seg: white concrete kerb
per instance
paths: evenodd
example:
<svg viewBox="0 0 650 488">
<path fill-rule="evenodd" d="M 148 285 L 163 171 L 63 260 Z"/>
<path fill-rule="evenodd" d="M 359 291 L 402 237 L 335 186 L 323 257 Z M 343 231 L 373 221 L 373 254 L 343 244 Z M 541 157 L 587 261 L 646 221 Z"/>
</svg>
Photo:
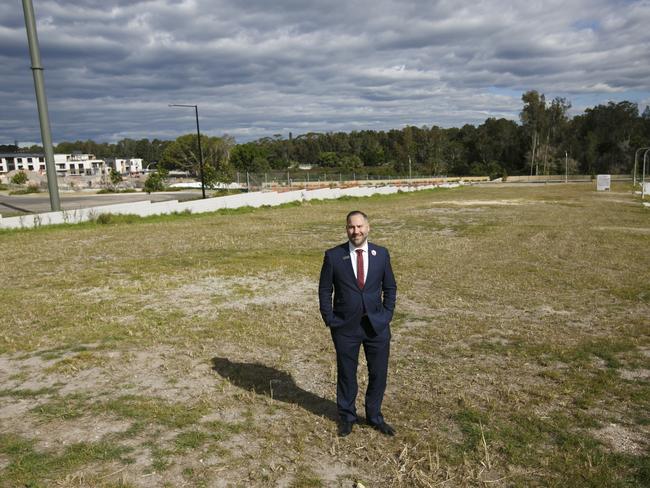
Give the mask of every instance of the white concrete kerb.
<svg viewBox="0 0 650 488">
<path fill-rule="evenodd" d="M 149 201 L 144 201 L 77 209 L 26 215 L 15 217 L 3 218 L 0 214 L 0 229 L 31 228 L 43 225 L 53 225 L 67 223 L 77 223 L 91 220 L 104 213 L 119 214 L 131 214 L 141 216 L 157 215 L 188 211 L 195 213 L 213 212 L 222 209 L 232 209 L 246 207 L 275 206 L 297 201 L 305 201 L 321 199 L 335 199 L 345 196 L 363 197 L 379 194 L 392 194 L 401 191 L 417 191 L 434 188 L 434 185 L 397 187 L 393 186 L 370 187 L 324 188 L 312 190 L 297 190 L 279 193 L 273 191 L 267 192 L 253 192 L 206 199 L 181 202 L 175 200 L 153 203 Z M 456 183 L 437 185 L 444 188 L 454 188 L 460 185 Z"/>
</svg>

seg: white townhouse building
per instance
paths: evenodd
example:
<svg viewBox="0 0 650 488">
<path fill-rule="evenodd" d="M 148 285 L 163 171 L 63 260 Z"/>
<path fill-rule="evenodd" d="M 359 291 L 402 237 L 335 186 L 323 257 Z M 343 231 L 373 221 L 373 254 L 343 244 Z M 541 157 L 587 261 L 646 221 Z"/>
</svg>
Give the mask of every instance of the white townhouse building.
<svg viewBox="0 0 650 488">
<path fill-rule="evenodd" d="M 43 154 L 11 153 L 0 153 L 0 175 L 12 171 L 45 171 L 45 159 Z"/>
<path fill-rule="evenodd" d="M 138 158 L 122 159 L 112 159 L 107 163 L 104 159 L 99 159 L 91 154 L 75 153 L 71 154 L 54 154 L 54 159 L 57 175 L 61 176 L 80 175 L 92 176 L 108 174 L 111 167 L 122 174 L 138 173 L 142 172 L 142 159 Z M 0 174 L 5 174 L 12 171 L 31 171 L 46 174 L 45 158 L 43 154 L 13 153 L 0 153 Z"/>
<path fill-rule="evenodd" d="M 143 160 L 140 158 L 130 158 L 124 159 L 114 158 L 107 158 L 106 162 L 109 167 L 115 170 L 121 174 L 128 174 L 141 173 L 143 170 Z"/>
<path fill-rule="evenodd" d="M 54 154 L 54 160 L 58 176 L 73 175 L 86 175 L 90 176 L 97 175 L 103 175 L 107 173 L 108 168 L 105 161 L 97 158 L 91 154 L 72 153 L 74 154 Z"/>
</svg>

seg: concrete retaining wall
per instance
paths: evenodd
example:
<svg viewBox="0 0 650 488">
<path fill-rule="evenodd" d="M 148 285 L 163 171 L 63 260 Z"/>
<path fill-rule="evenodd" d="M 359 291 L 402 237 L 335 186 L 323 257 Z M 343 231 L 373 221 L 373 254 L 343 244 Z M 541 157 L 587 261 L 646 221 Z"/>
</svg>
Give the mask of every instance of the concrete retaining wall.
<svg viewBox="0 0 650 488">
<path fill-rule="evenodd" d="M 36 214 L 29 214 L 16 217 L 4 218 L 0 217 L 0 229 L 23 228 L 29 228 L 38 227 L 44 225 L 55 225 L 68 223 L 72 224 L 95 219 L 99 215 L 103 213 L 122 214 L 133 214 L 140 215 L 148 209 L 152 205 L 150 201 L 141 201 L 122 204 L 118 204 L 105 206 L 84 208 L 71 210 L 65 210 L 58 212 L 51 212 Z"/>
<path fill-rule="evenodd" d="M 330 188 L 311 190 L 298 190 L 279 193 L 274 191 L 268 192 L 255 192 L 182 202 L 174 200 L 154 203 L 144 201 L 95 207 L 27 215 L 16 217 L 4 218 L 0 217 L 0 229 L 32 228 L 44 225 L 53 225 L 67 223 L 77 223 L 92 220 L 101 214 L 131 214 L 141 216 L 147 216 L 189 211 L 193 213 L 213 212 L 222 209 L 233 209 L 248 206 L 253 207 L 274 206 L 292 202 L 322 199 L 336 199 L 344 196 L 363 197 L 378 194 L 386 194 L 435 188 L 436 184 L 423 186 L 392 186 L 368 187 Z M 448 188 L 460 185 L 447 183 L 437 186 Z"/>
</svg>

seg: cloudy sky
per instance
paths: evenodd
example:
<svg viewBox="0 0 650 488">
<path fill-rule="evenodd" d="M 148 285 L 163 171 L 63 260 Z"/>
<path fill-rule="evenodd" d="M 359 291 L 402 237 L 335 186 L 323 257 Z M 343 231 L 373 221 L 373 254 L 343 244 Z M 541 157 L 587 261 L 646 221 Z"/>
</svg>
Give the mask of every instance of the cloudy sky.
<svg viewBox="0 0 650 488">
<path fill-rule="evenodd" d="M 627 100 L 638 103 L 641 110 L 650 103 L 650 0 L 471 0 L 346 0 L 33 0 L 36 16 L 54 141 L 93 139 L 99 142 L 114 142 L 125 137 L 170 139 L 195 130 L 193 109 L 171 108 L 167 104 L 198 104 L 202 132 L 212 135 L 231 134 L 239 142 L 277 134 L 355 130 L 400 128 L 406 125 L 436 125 L 448 127 L 482 123 L 488 116 L 518 119 L 522 93 L 533 88 L 545 94 L 549 100 L 559 95 L 571 101 L 573 114 L 603 102 Z M 21 0 L 4 0 L 0 5 L 0 144 L 37 142 L 41 140 Z"/>
</svg>

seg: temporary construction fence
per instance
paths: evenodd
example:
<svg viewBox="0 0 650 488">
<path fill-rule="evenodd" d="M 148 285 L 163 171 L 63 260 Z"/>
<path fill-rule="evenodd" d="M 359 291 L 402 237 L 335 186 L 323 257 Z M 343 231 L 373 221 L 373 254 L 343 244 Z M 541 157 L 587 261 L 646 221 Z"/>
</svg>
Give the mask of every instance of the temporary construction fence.
<svg viewBox="0 0 650 488">
<path fill-rule="evenodd" d="M 251 192 L 204 199 L 180 202 L 175 200 L 154 203 L 147 201 L 136 202 L 59 211 L 5 218 L 0 217 L 0 229 L 34 228 L 45 225 L 70 224 L 93 220 L 102 214 L 120 214 L 136 215 L 142 217 L 183 212 L 198 213 L 214 212 L 223 209 L 234 209 L 244 207 L 276 206 L 288 203 L 313 200 L 336 199 L 346 196 L 355 197 L 362 197 L 380 194 L 388 194 L 436 188 L 451 188 L 460 186 L 460 183 L 442 183 L 417 186 L 390 186 L 334 188 L 306 189 L 281 192 L 270 191 Z"/>
</svg>

